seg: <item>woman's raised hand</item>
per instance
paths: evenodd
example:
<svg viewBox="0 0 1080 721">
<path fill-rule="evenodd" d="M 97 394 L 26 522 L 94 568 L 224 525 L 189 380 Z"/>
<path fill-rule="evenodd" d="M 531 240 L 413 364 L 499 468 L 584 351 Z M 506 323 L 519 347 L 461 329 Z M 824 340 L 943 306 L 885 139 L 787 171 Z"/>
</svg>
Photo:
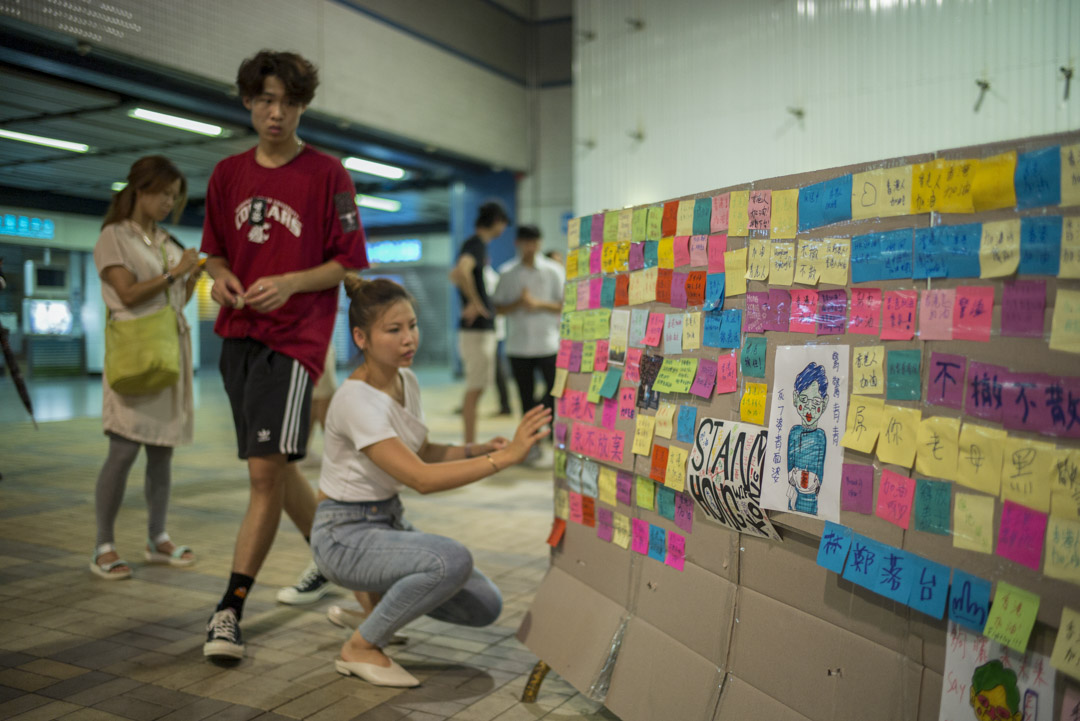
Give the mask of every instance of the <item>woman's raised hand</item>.
<svg viewBox="0 0 1080 721">
<path fill-rule="evenodd" d="M 199 251 L 195 248 L 188 248 L 183 253 L 180 260 L 170 271 L 173 276 L 178 277 L 185 275 L 190 271 L 197 266 L 199 260 L 198 255 Z"/>
<path fill-rule="evenodd" d="M 515 463 L 519 463 L 523 461 L 533 445 L 550 433 L 550 428 L 545 428 L 551 421 L 552 415 L 551 410 L 542 405 L 538 405 L 527 412 L 522 419 L 507 449 L 514 453 Z"/>
</svg>

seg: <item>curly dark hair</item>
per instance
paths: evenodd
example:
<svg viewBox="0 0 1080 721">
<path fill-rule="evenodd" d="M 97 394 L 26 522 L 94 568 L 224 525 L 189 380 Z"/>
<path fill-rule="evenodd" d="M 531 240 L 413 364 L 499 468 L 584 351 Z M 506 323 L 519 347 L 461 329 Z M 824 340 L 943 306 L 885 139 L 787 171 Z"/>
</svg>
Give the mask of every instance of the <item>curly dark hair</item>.
<svg viewBox="0 0 1080 721">
<path fill-rule="evenodd" d="M 253 98 L 263 92 L 265 77 L 272 75 L 278 77 L 284 86 L 289 99 L 304 105 L 309 105 L 313 99 L 319 82 L 318 69 L 308 60 L 296 53 L 262 50 L 254 56 L 245 60 L 239 68 L 236 82 L 241 98 Z"/>
</svg>

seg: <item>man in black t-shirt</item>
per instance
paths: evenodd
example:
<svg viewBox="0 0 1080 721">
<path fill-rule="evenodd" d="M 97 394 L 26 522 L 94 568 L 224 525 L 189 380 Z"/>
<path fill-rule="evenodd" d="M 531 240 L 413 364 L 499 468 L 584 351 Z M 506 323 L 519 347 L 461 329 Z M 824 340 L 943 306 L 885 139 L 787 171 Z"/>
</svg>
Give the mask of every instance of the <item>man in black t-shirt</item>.
<svg viewBox="0 0 1080 721">
<path fill-rule="evenodd" d="M 494 329 L 494 313 L 483 278 L 483 271 L 487 261 L 487 245 L 504 232 L 509 222 L 506 212 L 499 203 L 489 202 L 480 207 L 475 225 L 475 233 L 463 243 L 455 266 L 450 273 L 450 279 L 459 290 L 462 308 L 458 334 L 460 355 L 465 374 L 466 389 L 463 403 L 464 439 L 466 445 L 475 442 L 478 403 L 483 391 L 494 380 L 496 341 Z"/>
</svg>

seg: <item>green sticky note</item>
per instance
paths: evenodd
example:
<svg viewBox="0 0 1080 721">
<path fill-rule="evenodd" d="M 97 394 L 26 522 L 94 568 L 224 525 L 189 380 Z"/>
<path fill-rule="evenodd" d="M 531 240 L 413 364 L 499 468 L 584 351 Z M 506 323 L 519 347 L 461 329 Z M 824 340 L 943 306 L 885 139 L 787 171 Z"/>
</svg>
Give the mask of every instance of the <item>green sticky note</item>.
<svg viewBox="0 0 1080 721">
<path fill-rule="evenodd" d="M 554 456 L 555 476 L 561 478 L 566 478 L 567 455 L 564 450 L 555 449 Z"/>
<path fill-rule="evenodd" d="M 915 530 L 945 535 L 949 535 L 951 531 L 951 486 L 950 482 L 928 480 L 919 478 L 917 482 L 915 496 Z"/>
<path fill-rule="evenodd" d="M 999 580 L 994 598 L 983 633 L 987 637 L 1011 648 L 1022 654 L 1026 652 L 1027 646 L 1037 614 L 1040 602 L 1040 596 Z"/>
<path fill-rule="evenodd" d="M 609 399 L 613 399 L 617 393 L 619 388 L 622 372 L 619 368 L 609 368 L 606 373 L 604 380 L 599 392 L 600 396 Z"/>
<path fill-rule="evenodd" d="M 670 520 L 674 521 L 676 492 L 671 488 L 664 486 L 658 486 L 656 493 L 656 502 L 659 515 Z"/>
<path fill-rule="evenodd" d="M 742 349 L 741 360 L 741 371 L 744 376 L 758 378 L 765 378 L 767 340 L 763 337 L 747 336 Z"/>
<path fill-rule="evenodd" d="M 635 496 L 638 507 L 648 510 L 655 510 L 655 505 L 654 499 L 655 491 L 655 484 L 651 479 L 641 476 L 635 476 Z"/>
<path fill-rule="evenodd" d="M 632 215 L 631 240 L 634 242 L 640 242 L 647 239 L 648 208 L 635 208 Z"/>
<path fill-rule="evenodd" d="M 663 208 L 659 206 L 648 208 L 646 235 L 648 240 L 659 240 L 661 237 Z"/>
<path fill-rule="evenodd" d="M 922 352 L 918 350 L 892 350 L 887 352 L 887 377 L 886 400 L 921 400 L 921 358 Z"/>
<path fill-rule="evenodd" d="M 673 385 L 676 379 L 680 365 L 678 359 L 668 358 L 662 359 L 662 365 L 653 384 L 654 390 L 658 392 L 670 393 L 675 391 Z"/>
<path fill-rule="evenodd" d="M 604 214 L 604 223 L 603 242 L 613 242 L 617 240 L 619 215 L 619 211 L 610 211 Z"/>
</svg>

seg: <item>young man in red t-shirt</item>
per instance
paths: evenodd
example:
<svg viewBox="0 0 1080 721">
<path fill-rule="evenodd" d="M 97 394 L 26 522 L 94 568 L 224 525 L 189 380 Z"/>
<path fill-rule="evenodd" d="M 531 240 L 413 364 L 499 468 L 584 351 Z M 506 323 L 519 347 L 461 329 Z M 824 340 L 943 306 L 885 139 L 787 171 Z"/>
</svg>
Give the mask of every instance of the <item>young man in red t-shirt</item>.
<svg viewBox="0 0 1080 721">
<path fill-rule="evenodd" d="M 209 621 L 204 656 L 242 658 L 244 649 L 238 625 L 245 599 L 273 541 L 283 507 L 305 537 L 309 537 L 316 504 L 313 491 L 295 465 L 306 454 L 312 386 L 322 372 L 337 309 L 338 286 L 347 270 L 367 267 L 364 237 L 355 202 L 355 186 L 339 161 L 307 146 L 296 135 L 298 123 L 318 84 L 316 67 L 297 54 L 263 51 L 241 64 L 236 82 L 259 139 L 256 148 L 225 159 L 216 166 L 208 186 L 202 250 L 210 255 L 205 267 L 214 281 L 211 297 L 222 306 L 214 330 L 224 338 L 220 367 L 234 416 L 240 458 L 247 460 L 250 479 L 250 502 L 237 537 L 230 581 L 223 599 Z"/>
</svg>

